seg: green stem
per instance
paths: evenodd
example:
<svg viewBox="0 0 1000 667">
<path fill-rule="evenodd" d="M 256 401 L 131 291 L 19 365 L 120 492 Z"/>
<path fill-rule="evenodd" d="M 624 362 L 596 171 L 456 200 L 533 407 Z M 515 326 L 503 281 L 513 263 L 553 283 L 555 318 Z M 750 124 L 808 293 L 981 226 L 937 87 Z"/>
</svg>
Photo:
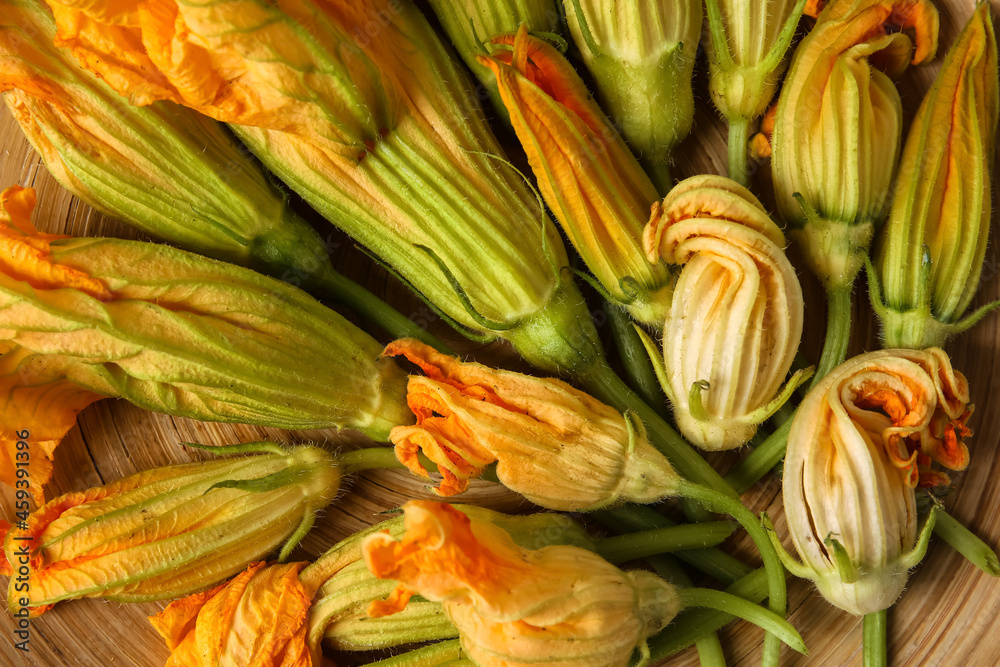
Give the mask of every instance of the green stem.
<svg viewBox="0 0 1000 667">
<path fill-rule="evenodd" d="M 711 632 L 695 641 L 695 645 L 701 667 L 726 667 L 726 661 L 724 652 L 718 633 Z"/>
<path fill-rule="evenodd" d="M 733 615 L 761 627 L 766 632 L 776 637 L 799 653 L 806 653 L 806 647 L 799 633 L 782 617 L 739 596 L 717 590 L 698 588 L 677 590 L 682 608 L 695 607 L 707 608 Z"/>
<path fill-rule="evenodd" d="M 879 611 L 865 614 L 863 618 L 863 667 L 888 667 L 886 634 L 887 624 L 887 608 Z"/>
<path fill-rule="evenodd" d="M 667 156 L 656 156 L 657 160 L 644 160 L 642 165 L 646 173 L 655 187 L 660 197 L 664 197 L 673 187 L 673 180 L 670 171 L 669 163 L 666 160 Z"/>
<path fill-rule="evenodd" d="M 626 505 L 615 509 L 595 511 L 589 515 L 610 529 L 619 532 L 649 530 L 677 525 L 674 521 L 662 515 L 651 507 L 639 505 Z M 678 552 L 676 558 L 684 561 L 706 574 L 725 584 L 731 584 L 751 572 L 752 568 L 718 548 L 710 548 Z"/>
<path fill-rule="evenodd" d="M 845 360 L 850 339 L 852 312 L 851 307 L 851 289 L 849 285 L 844 287 L 831 288 L 827 292 L 827 303 L 828 307 L 827 328 L 822 354 L 815 374 L 810 385 L 810 389 L 815 386 L 831 371 Z"/>
<path fill-rule="evenodd" d="M 659 383 L 651 361 L 628 313 L 621 307 L 609 302 L 605 302 L 612 338 L 622 362 L 628 384 L 644 401 L 661 415 L 666 407 L 666 400 Z"/>
<path fill-rule="evenodd" d="M 735 523 L 727 521 L 717 521 L 692 524 L 688 524 L 630 533 L 599 540 L 596 545 L 596 552 L 611 563 L 619 563 L 663 553 L 716 546 L 727 539 L 735 529 Z"/>
<path fill-rule="evenodd" d="M 994 577 L 1000 576 L 1000 561 L 996 552 L 972 532 L 953 517 L 944 511 L 940 510 L 933 528 L 934 533 L 962 555 L 970 562 L 984 572 Z"/>
<path fill-rule="evenodd" d="M 781 461 L 785 453 L 788 435 L 791 429 L 793 419 L 787 419 L 759 446 L 749 454 L 726 475 L 725 481 L 740 494 L 744 493 L 761 479 Z"/>
<path fill-rule="evenodd" d="M 398 311 L 363 287 L 334 270 L 330 269 L 316 280 L 317 288 L 333 300 L 350 308 L 363 318 L 376 324 L 395 339 L 411 337 L 416 338 L 445 354 L 456 354 L 451 348 L 424 328 Z"/>
<path fill-rule="evenodd" d="M 736 493 L 710 465 L 671 427 L 630 389 L 622 381 L 605 363 L 596 363 L 582 380 L 587 390 L 599 399 L 621 410 L 631 410 L 636 413 L 645 426 L 650 442 L 666 456 L 677 471 L 687 479 L 714 489 L 724 495 L 736 498 Z"/>
<path fill-rule="evenodd" d="M 461 649 L 460 640 L 456 639 L 437 643 L 407 652 L 379 661 L 367 663 L 367 667 L 432 667 L 456 660 L 461 657 Z"/>
<path fill-rule="evenodd" d="M 649 645 L 651 656 L 650 664 L 658 664 L 670 656 L 688 647 L 709 633 L 719 630 L 735 618 L 732 614 L 715 610 L 699 608 L 686 611 L 664 630 L 650 640 Z M 767 597 L 768 588 L 766 571 L 762 568 L 750 572 L 727 588 L 726 592 L 743 598 L 758 604 Z"/>
<path fill-rule="evenodd" d="M 770 610 L 783 618 L 786 611 L 786 594 L 784 569 L 770 540 L 759 520 L 736 499 L 723 495 L 712 489 L 682 480 L 678 490 L 678 495 L 700 502 L 712 510 L 727 513 L 734 517 L 745 529 L 758 548 L 768 576 L 768 593 Z M 780 639 L 775 635 L 769 633 L 765 635 L 763 663 L 765 667 L 778 665 L 780 653 Z"/>
<path fill-rule="evenodd" d="M 373 447 L 348 451 L 335 456 L 344 476 L 370 469 L 402 469 L 406 467 L 397 459 L 394 449 L 390 447 Z M 432 471 L 437 470 L 437 465 L 423 454 L 418 454 L 419 459 L 424 468 Z"/>
<path fill-rule="evenodd" d="M 747 149 L 749 138 L 750 118 L 739 116 L 729 119 L 728 154 L 728 177 L 744 186 L 750 186 L 747 172 Z"/>
</svg>

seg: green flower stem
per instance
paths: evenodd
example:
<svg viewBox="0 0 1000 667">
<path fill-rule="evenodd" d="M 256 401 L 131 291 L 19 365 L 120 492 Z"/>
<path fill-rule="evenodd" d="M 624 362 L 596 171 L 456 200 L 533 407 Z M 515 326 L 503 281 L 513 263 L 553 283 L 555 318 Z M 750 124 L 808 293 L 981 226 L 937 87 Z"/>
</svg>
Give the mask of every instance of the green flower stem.
<svg viewBox="0 0 1000 667">
<path fill-rule="evenodd" d="M 725 521 L 717 521 L 692 524 L 687 524 L 625 534 L 599 540 L 596 545 L 596 552 L 611 563 L 620 563 L 662 553 L 716 546 L 727 539 L 736 528 L 735 522 Z"/>
<path fill-rule="evenodd" d="M 701 667 L 726 667 L 726 663 L 725 654 L 717 632 L 711 632 L 695 641 L 695 645 Z"/>
<path fill-rule="evenodd" d="M 329 298 L 350 308 L 363 318 L 378 325 L 395 339 L 410 337 L 415 338 L 446 354 L 456 354 L 451 348 L 428 331 L 401 313 L 360 285 L 331 269 L 316 280 L 317 289 Z"/>
<path fill-rule="evenodd" d="M 757 517 L 744 507 L 739 500 L 728 497 L 712 489 L 685 481 L 679 484 L 678 495 L 701 503 L 711 510 L 727 513 L 740 522 L 756 545 L 759 551 L 768 575 L 768 587 L 769 609 L 780 617 L 784 617 L 787 602 L 784 569 L 770 540 Z M 776 634 L 767 633 L 764 640 L 763 665 L 767 667 L 776 667 L 779 661 L 781 640 Z"/>
<path fill-rule="evenodd" d="M 740 494 L 744 493 L 760 480 L 782 460 L 786 448 L 788 435 L 791 429 L 792 419 L 790 418 L 784 422 L 760 445 L 749 454 L 727 474 L 725 478 L 726 482 Z"/>
<path fill-rule="evenodd" d="M 678 552 L 674 556 L 693 566 L 702 572 L 725 584 L 731 584 L 753 571 L 751 567 L 717 548 L 708 548 Z M 627 505 L 618 508 L 593 512 L 589 515 L 610 529 L 618 532 L 629 531 L 641 531 L 678 525 L 649 506 L 638 505 Z M 668 577 L 673 583 L 674 577 Z"/>
<path fill-rule="evenodd" d="M 405 469 L 404 465 L 398 461 L 393 448 L 389 447 L 373 447 L 356 450 L 347 451 L 336 456 L 337 461 L 341 468 L 341 472 L 344 476 L 371 469 Z M 427 469 L 433 471 L 437 470 L 437 465 L 423 454 L 418 455 L 421 464 Z"/>
<path fill-rule="evenodd" d="M 817 370 L 811 381 L 810 388 L 815 387 L 826 375 L 845 360 L 850 339 L 852 313 L 851 304 L 851 285 L 828 289 L 827 294 L 828 315 L 826 336 L 823 349 Z"/>
<path fill-rule="evenodd" d="M 605 302 L 605 309 L 608 315 L 612 338 L 621 359 L 629 386 L 650 406 L 663 417 L 666 407 L 666 400 L 659 383 L 651 361 L 640 338 L 633 325 L 632 319 L 624 309 L 613 303 Z"/>
<path fill-rule="evenodd" d="M 939 509 L 933 529 L 934 533 L 962 555 L 970 562 L 984 572 L 994 577 L 1000 576 L 1000 560 L 997 553 L 972 532 L 953 517 L 944 511 Z"/>
<path fill-rule="evenodd" d="M 749 186 L 749 180 L 747 172 L 747 150 L 749 139 L 749 133 L 750 119 L 742 116 L 738 116 L 728 119 L 729 130 L 728 141 L 728 177 L 744 186 Z"/>
<path fill-rule="evenodd" d="M 717 590 L 697 588 L 677 590 L 682 607 L 700 607 L 728 613 L 759 626 L 767 632 L 769 636 L 774 636 L 799 653 L 807 654 L 806 647 L 799 633 L 782 617 L 739 596 Z"/>
<path fill-rule="evenodd" d="M 606 363 L 595 363 L 590 372 L 581 378 L 587 390 L 599 399 L 621 410 L 631 410 L 636 413 L 645 426 L 650 442 L 666 456 L 677 471 L 687 479 L 711 488 L 724 495 L 737 498 L 736 493 L 710 465 L 669 425 L 618 378 Z"/>
<path fill-rule="evenodd" d="M 418 649 L 413 650 L 379 661 L 367 663 L 367 667 L 436 667 L 461 658 L 461 649 L 460 640 L 456 639 L 429 645 Z"/>
<path fill-rule="evenodd" d="M 712 609 L 699 608 L 685 611 L 669 626 L 649 641 L 649 646 L 651 655 L 650 664 L 656 664 L 695 643 L 701 638 L 722 628 L 736 618 L 733 614 Z M 726 592 L 758 604 L 766 598 L 768 590 L 767 573 L 762 568 L 750 572 L 727 588 Z"/>
<path fill-rule="evenodd" d="M 670 170 L 669 163 L 662 158 L 665 156 L 656 156 L 657 160 L 642 160 L 641 163 L 644 170 L 660 196 L 663 197 L 673 188 L 673 180 Z"/>
<path fill-rule="evenodd" d="M 887 608 L 880 611 L 867 614 L 863 616 L 863 667 L 888 667 L 886 634 L 887 624 Z"/>
</svg>

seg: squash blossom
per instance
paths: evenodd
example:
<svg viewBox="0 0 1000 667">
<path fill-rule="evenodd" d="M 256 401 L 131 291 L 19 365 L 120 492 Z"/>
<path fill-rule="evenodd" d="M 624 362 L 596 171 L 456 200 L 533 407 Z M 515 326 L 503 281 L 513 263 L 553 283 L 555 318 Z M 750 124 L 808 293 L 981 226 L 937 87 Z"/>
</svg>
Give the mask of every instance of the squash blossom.
<svg viewBox="0 0 1000 667">
<path fill-rule="evenodd" d="M 477 665 L 522 665 L 549 662 L 571 665 L 626 666 L 636 650 L 648 656 L 646 639 L 670 622 L 681 606 L 673 586 L 648 571 L 623 572 L 594 553 L 575 546 L 550 546 L 533 551 L 519 547 L 505 530 L 468 516 L 447 504 L 411 500 L 404 505 L 406 531 L 400 541 L 383 532 L 368 536 L 363 543 L 364 560 L 375 576 L 400 582 L 387 600 L 373 603 L 368 613 L 375 618 L 402 610 L 414 593 L 443 604 L 447 616 L 458 629 L 464 654 Z"/>
<path fill-rule="evenodd" d="M 649 264 L 643 253 L 641 236 L 651 203 L 659 199 L 656 189 L 607 118 L 591 98 L 583 82 L 563 56 L 542 40 L 529 36 L 523 25 L 515 36 L 507 35 L 492 39 L 494 46 L 506 45 L 510 48 L 479 59 L 492 70 L 514 129 L 527 154 L 543 196 L 581 257 L 613 302 L 625 307 L 637 320 L 647 324 L 661 324 L 670 302 L 671 277 L 664 263 Z"/>
<path fill-rule="evenodd" d="M 882 338 L 887 347 L 921 348 L 943 344 L 946 338 L 971 326 L 997 304 L 992 304 L 961 320 L 978 287 L 989 235 L 991 208 L 991 178 L 998 113 L 997 47 L 988 4 L 980 5 L 949 52 L 936 79 L 917 113 L 902 155 L 896 193 L 875 253 L 872 298 L 882 323 Z"/>
<path fill-rule="evenodd" d="M 673 302 L 663 324 L 663 357 L 651 348 L 651 355 L 681 432 L 695 445 L 712 450 L 736 448 L 751 439 L 759 423 L 768 418 L 811 373 L 800 371 L 780 390 L 800 343 L 804 309 L 802 293 L 795 271 L 784 254 L 785 238 L 759 202 L 746 188 L 727 178 L 716 176 L 695 176 L 679 183 L 660 204 L 655 204 L 643 237 L 650 261 L 684 265 L 676 283 Z"/>
<path fill-rule="evenodd" d="M 245 269 L 157 244 L 115 239 L 74 238 L 38 233 L 29 220 L 35 201 L 35 191 L 14 186 L 0 196 L 0 424 L 0 481 L 15 484 L 20 441 L 29 443 L 32 491 L 40 502 L 55 448 L 85 406 L 103 397 L 120 397 L 148 410 L 209 421 L 249 423 L 289 429 L 355 428 L 374 438 L 385 439 L 393 426 L 413 422 L 405 403 L 405 375 L 389 360 L 379 360 L 380 344 L 335 313 L 292 286 Z"/>
<path fill-rule="evenodd" d="M 64 187 L 94 208 L 125 221 L 155 237 L 205 255 L 253 268 L 315 293 L 322 293 L 380 324 L 395 337 L 416 336 L 440 346 L 424 330 L 383 303 L 372 294 L 334 270 L 325 243 L 310 225 L 293 212 L 284 194 L 275 187 L 254 158 L 218 122 L 167 101 L 136 108 L 76 62 L 70 53 L 52 46 L 56 28 L 43 0 L 12 0 L 4 4 L 8 19 L 0 28 L 0 93 L 33 147 L 40 153 L 48 169 Z"/>
<path fill-rule="evenodd" d="M 136 104 L 168 98 L 228 123 L 261 161 L 326 217 L 383 259 L 450 321 L 472 333 L 506 337 L 529 361 L 546 369 L 581 373 L 603 355 L 579 292 L 560 270 L 568 263 L 560 238 L 520 175 L 507 164 L 469 89 L 467 78 L 414 5 L 386 0 L 364 3 L 341 0 L 287 4 L 236 1 L 183 3 L 139 1 L 126 8 L 118 2 L 51 2 L 57 24 L 57 44 L 69 46 L 81 62 Z"/>
<path fill-rule="evenodd" d="M 938 13 L 929 0 L 838 0 L 821 12 L 815 25 L 796 50 L 778 102 L 773 135 L 772 170 L 778 214 L 789 226 L 789 233 L 800 246 L 807 263 L 828 291 L 848 291 L 866 256 L 872 236 L 885 211 L 899 153 L 902 120 L 900 98 L 890 77 L 898 77 L 910 63 L 919 64 L 932 59 L 937 47 Z M 809 5 L 806 12 L 814 12 L 820 2 Z M 913 31 L 913 40 L 899 29 Z"/>
<path fill-rule="evenodd" d="M 715 106 L 726 119 L 729 126 L 729 177 L 744 185 L 748 185 L 747 160 L 750 122 L 764 114 L 776 92 L 778 84 L 788 65 L 786 55 L 807 0 L 765 0 L 754 2 L 739 0 L 705 0 L 708 24 L 709 90 Z"/>
<path fill-rule="evenodd" d="M 961 373 L 954 371 L 946 354 L 937 347 L 922 351 L 892 350 L 873 352 L 856 357 L 837 367 L 810 391 L 794 417 L 785 458 L 783 496 L 789 531 L 803 564 L 783 553 L 787 568 L 797 576 L 812 580 L 828 602 L 858 616 L 889 608 L 902 592 L 910 570 L 923 558 L 935 519 L 933 511 L 918 535 L 915 488 L 947 483 L 947 476 L 930 467 L 934 462 L 948 469 L 963 470 L 968 463 L 968 451 L 962 438 L 971 434 L 965 424 L 970 413 L 968 384 Z"/>
<path fill-rule="evenodd" d="M 488 97 L 493 106 L 503 118 L 508 118 L 508 113 L 500 97 L 492 71 L 478 61 L 477 56 L 486 55 L 491 38 L 497 35 L 516 32 L 522 24 L 531 34 L 555 41 L 565 49 L 565 39 L 561 36 L 562 13 L 555 0 L 430 0 L 429 4 L 454 46 L 458 54 L 479 80 L 480 86 L 477 91 L 481 100 Z"/>
<path fill-rule="evenodd" d="M 669 163 L 671 151 L 690 133 L 694 116 L 692 75 L 702 27 L 702 4 L 700 0 L 626 0 L 609 4 L 601 0 L 562 0 L 570 32 L 586 67 L 594 79 L 601 108 L 606 110 L 633 150 L 645 164 L 661 193 L 670 188 Z"/>
<path fill-rule="evenodd" d="M 338 493 L 341 475 L 335 458 L 323 449 L 307 446 L 285 449 L 270 442 L 224 447 L 224 451 L 261 452 L 253 457 L 227 458 L 156 468 L 133 475 L 108 485 L 59 496 L 29 515 L 25 527 L 8 527 L 3 545 L 5 574 L 27 575 L 28 587 L 17 589 L 17 578 L 12 575 L 8 593 L 9 609 L 28 607 L 32 616 L 43 613 L 58 601 L 97 596 L 121 602 L 139 602 L 181 596 L 209 587 L 243 570 L 248 565 L 280 547 L 283 560 L 311 527 L 315 513 L 326 507 Z M 19 604 L 25 596 L 29 604 Z"/>
<path fill-rule="evenodd" d="M 417 418 L 417 425 L 396 427 L 389 435 L 400 461 L 416 474 L 429 476 L 417 457 L 420 450 L 436 463 L 443 479 L 436 491 L 445 497 L 465 491 L 469 478 L 479 475 L 485 466 L 497 462 L 496 474 L 502 483 L 542 507 L 566 511 L 587 511 L 626 501 L 648 503 L 677 493 L 679 478 L 666 458 L 649 444 L 641 423 L 629 413 L 625 415 L 558 379 L 543 379 L 457 360 L 411 338 L 390 343 L 385 354 L 403 355 L 426 373 L 409 377 L 407 401 Z"/>
</svg>

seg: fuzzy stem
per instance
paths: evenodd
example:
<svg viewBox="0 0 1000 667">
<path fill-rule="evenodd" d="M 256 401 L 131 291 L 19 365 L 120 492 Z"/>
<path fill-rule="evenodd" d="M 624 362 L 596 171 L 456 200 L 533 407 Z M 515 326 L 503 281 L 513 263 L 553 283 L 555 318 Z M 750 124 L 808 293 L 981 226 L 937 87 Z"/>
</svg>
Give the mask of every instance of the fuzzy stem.
<svg viewBox="0 0 1000 667">
<path fill-rule="evenodd" d="M 744 493 L 761 479 L 781 461 L 785 453 L 788 435 L 791 429 L 792 419 L 788 419 L 760 445 L 749 454 L 727 474 L 725 480 L 740 494 Z"/>
<path fill-rule="evenodd" d="M 949 514 L 943 511 L 938 511 L 936 523 L 933 528 L 934 533 L 962 555 L 971 563 L 987 574 L 994 577 L 1000 576 L 1000 561 L 996 552 L 966 527 Z"/>
<path fill-rule="evenodd" d="M 667 628 L 650 640 L 649 645 L 651 655 L 650 664 L 658 664 L 670 656 L 686 648 L 709 633 L 719 630 L 735 618 L 731 613 L 700 608 L 687 611 L 680 616 Z M 727 588 L 726 592 L 746 599 L 756 604 L 764 600 L 767 596 L 768 587 L 766 571 L 762 568 L 750 572 Z"/>
<path fill-rule="evenodd" d="M 666 406 L 666 399 L 662 392 L 650 359 L 640 338 L 633 325 L 632 320 L 625 310 L 613 303 L 606 302 L 606 310 L 613 340 L 624 368 L 626 379 L 630 387 L 652 408 L 662 415 Z"/>
<path fill-rule="evenodd" d="M 390 447 L 372 447 L 344 452 L 337 455 L 337 461 L 344 476 L 370 469 L 402 469 L 406 468 L 397 458 L 394 449 Z M 432 471 L 437 470 L 437 465 L 423 454 L 418 454 L 418 458 L 425 469 Z"/>
<path fill-rule="evenodd" d="M 716 511 L 728 513 L 740 522 L 756 545 L 759 551 L 768 575 L 768 593 L 770 610 L 783 618 L 786 611 L 786 594 L 784 569 L 770 540 L 757 518 L 736 499 L 725 496 L 712 489 L 684 481 L 679 486 L 678 495 L 697 501 Z M 777 667 L 780 655 L 780 638 L 768 632 L 765 636 L 763 663 L 764 667 Z"/>
<path fill-rule="evenodd" d="M 887 626 L 887 608 L 879 611 L 865 614 L 863 618 L 863 667 L 887 667 L 888 663 L 887 654 L 886 632 Z"/>
<path fill-rule="evenodd" d="M 378 325 L 395 339 L 410 337 L 415 338 L 446 354 L 456 354 L 451 348 L 428 331 L 401 313 L 360 285 L 331 269 L 323 274 L 316 282 L 318 289 L 331 299 L 350 308 L 363 318 Z"/>
<path fill-rule="evenodd" d="M 780 616 L 736 595 L 711 589 L 693 588 L 677 590 L 677 594 L 683 608 L 692 607 L 708 608 L 728 613 L 755 624 L 800 653 L 806 654 L 806 647 L 800 635 L 791 625 Z"/>
<path fill-rule="evenodd" d="M 461 647 L 460 640 L 456 639 L 429 645 L 418 649 L 413 650 L 379 661 L 367 663 L 367 667 L 433 667 L 437 665 L 442 665 L 451 661 L 458 660 L 461 656 Z"/>
<path fill-rule="evenodd" d="M 717 548 L 706 548 L 675 553 L 676 558 L 684 561 L 706 574 L 727 585 L 734 582 L 750 573 L 753 569 L 742 562 Z M 677 524 L 650 507 L 638 505 L 628 505 L 614 509 L 597 511 L 589 514 L 610 529 L 618 532 L 651 530 L 658 528 L 673 526 Z"/>
<path fill-rule="evenodd" d="M 845 360 L 850 339 L 852 311 L 851 306 L 851 290 L 849 286 L 832 288 L 827 291 L 827 300 L 828 310 L 827 327 L 823 350 L 817 370 L 810 385 L 810 389 L 815 386 L 831 371 Z"/>
<path fill-rule="evenodd" d="M 693 524 L 686 524 L 637 532 L 601 539 L 596 544 L 596 552 L 611 563 L 619 563 L 663 553 L 716 546 L 727 539 L 735 529 L 736 523 L 727 521 L 718 521 Z"/>
<path fill-rule="evenodd" d="M 729 119 L 728 154 L 728 172 L 729 178 L 744 186 L 749 186 L 749 180 L 747 170 L 747 148 L 749 137 L 750 118 L 738 116 Z"/>
</svg>

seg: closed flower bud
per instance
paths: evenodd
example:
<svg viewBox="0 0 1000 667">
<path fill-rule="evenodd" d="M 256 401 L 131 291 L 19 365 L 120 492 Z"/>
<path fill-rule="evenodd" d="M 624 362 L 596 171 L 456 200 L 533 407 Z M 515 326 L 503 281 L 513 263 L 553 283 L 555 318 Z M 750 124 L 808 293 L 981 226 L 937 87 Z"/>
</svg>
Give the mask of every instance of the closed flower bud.
<svg viewBox="0 0 1000 667">
<path fill-rule="evenodd" d="M 750 122 L 765 112 L 787 67 L 786 54 L 807 0 L 761 0 L 754 2 L 739 0 L 705 0 L 708 24 L 709 88 L 713 103 L 729 123 L 729 177 L 744 185 L 748 182 L 746 163 L 748 150 Z"/>
<path fill-rule="evenodd" d="M 413 593 L 442 603 L 446 613 L 458 629 L 464 653 L 479 666 L 522 665 L 551 662 L 608 667 L 628 665 L 634 651 L 646 651 L 646 639 L 670 622 L 682 604 L 672 586 L 648 571 L 623 572 L 590 551 L 572 546 L 551 546 L 531 551 L 517 545 L 504 530 L 470 517 L 447 504 L 410 500 L 405 506 L 406 532 L 399 541 L 382 532 L 367 537 L 363 545 L 365 561 L 376 577 L 398 580 L 399 584 L 387 600 L 371 604 L 370 613 L 374 618 L 402 610 Z"/>
<path fill-rule="evenodd" d="M 827 601 L 857 616 L 885 609 L 895 602 L 905 586 L 909 571 L 923 556 L 934 521 L 933 512 L 918 536 L 915 487 L 947 483 L 947 476 L 931 467 L 932 462 L 951 470 L 965 469 L 969 454 L 962 438 L 971 434 L 965 423 L 971 411 L 967 381 L 953 369 L 943 350 L 932 348 L 924 351 L 890 350 L 863 354 L 837 367 L 810 391 L 796 413 L 789 435 L 783 478 L 784 508 L 792 540 L 803 563 L 795 562 L 785 554 L 786 565 L 793 574 L 812 580 Z"/>
<path fill-rule="evenodd" d="M 919 109 L 903 151 L 896 190 L 888 220 L 882 232 L 874 262 L 873 301 L 882 323 L 882 334 L 886 347 L 921 348 L 943 344 L 946 338 L 971 326 L 996 303 L 961 320 L 978 287 L 989 235 L 991 208 L 991 175 L 998 115 L 997 47 L 988 4 L 981 4 L 947 55 L 938 76 Z"/>
<path fill-rule="evenodd" d="M 311 206 L 377 254 L 452 322 L 475 333 L 506 337 L 530 362 L 579 373 L 602 354 L 580 294 L 560 272 L 568 262 L 559 236 L 519 174 L 509 166 L 468 89 L 466 77 L 413 3 L 327 1 L 247 6 L 236 0 L 207 3 L 159 3 L 143 0 L 126 9 L 115 2 L 53 1 L 59 43 L 71 47 L 84 64 L 133 101 L 174 100 L 227 123 L 271 171 L 300 193 Z"/>
<path fill-rule="evenodd" d="M 702 27 L 702 5 L 700 0 L 679 0 L 668 2 L 657 0 L 627 0 L 608 4 L 600 0 L 563 0 L 568 25 L 585 65 L 595 79 L 598 100 L 610 116 L 636 154 L 646 163 L 662 191 L 669 189 L 669 178 L 666 173 L 671 151 L 690 133 L 694 115 L 692 75 Z"/>
<path fill-rule="evenodd" d="M 485 466 L 497 462 L 496 474 L 502 483 L 542 507 L 566 511 L 591 510 L 626 501 L 649 503 L 677 492 L 679 479 L 667 459 L 650 445 L 639 420 L 619 412 L 558 379 L 544 379 L 458 361 L 410 338 L 389 344 L 386 354 L 402 355 L 422 368 L 426 376 L 410 376 L 407 400 L 418 419 L 415 426 L 394 428 L 390 435 L 400 461 L 417 474 L 428 474 L 416 456 L 421 451 L 437 464 L 443 479 L 436 492 L 446 496 L 466 490 L 469 478 L 479 475 Z"/>
<path fill-rule="evenodd" d="M 280 547 L 283 559 L 311 526 L 315 513 L 326 507 L 339 491 L 340 473 L 333 455 L 319 448 L 305 446 L 287 450 L 268 442 L 229 447 L 228 451 L 261 452 L 258 456 L 212 460 L 151 469 L 101 487 L 60 496 L 32 513 L 23 526 L 8 529 L 3 546 L 7 573 L 26 571 L 28 588 L 18 592 L 13 576 L 9 588 L 9 608 L 29 607 L 31 615 L 41 614 L 58 601 L 86 597 L 99 597 L 124 602 L 140 602 L 180 596 L 211 587 Z M 21 597 L 28 597 L 28 605 L 19 604 Z"/>
<path fill-rule="evenodd" d="M 17 441 L 28 442 L 31 449 L 32 489 L 38 499 L 51 472 L 52 452 L 84 406 L 102 397 L 122 397 L 145 409 L 209 421 L 250 423 L 290 429 L 354 428 L 383 440 L 393 426 L 413 421 L 405 403 L 405 375 L 389 360 L 378 360 L 380 348 L 376 341 L 298 289 L 252 271 L 157 244 L 112 239 L 60 237 L 37 232 L 29 220 L 35 201 L 34 190 L 12 187 L 0 195 L 0 388 L 3 398 L 0 414 L 0 480 L 14 484 Z"/>
<path fill-rule="evenodd" d="M 772 169 L 778 211 L 802 251 L 807 263 L 828 291 L 847 289 L 863 264 L 875 227 L 883 218 L 899 152 L 902 117 L 900 98 L 890 77 L 899 76 L 909 63 L 920 64 L 932 58 L 937 48 L 938 15 L 929 0 L 843 0 L 829 4 L 797 49 L 779 99 L 774 127 Z M 899 29 L 914 32 L 913 40 Z"/>
<path fill-rule="evenodd" d="M 497 35 L 516 32 L 522 24 L 534 35 L 563 40 L 559 35 L 562 19 L 556 0 L 431 0 L 429 3 L 460 56 L 480 81 L 484 98 L 488 95 L 493 105 L 502 116 L 507 117 L 507 111 L 500 97 L 492 71 L 478 61 L 477 57 L 488 52 L 491 38 Z"/>
<path fill-rule="evenodd" d="M 545 42 L 528 35 L 523 25 L 516 36 L 506 35 L 494 39 L 495 54 L 479 58 L 495 75 L 500 94 L 510 113 L 510 119 L 535 174 L 543 196 L 581 257 L 613 302 L 623 305 L 640 322 L 659 325 L 669 307 L 671 277 L 664 263 L 650 264 L 643 255 L 641 234 L 651 203 L 659 199 L 655 188 L 566 59 Z"/>
<path fill-rule="evenodd" d="M 758 424 L 770 416 L 809 374 L 800 372 L 781 389 L 799 345 L 803 324 L 803 297 L 796 273 L 784 254 L 785 237 L 755 197 L 743 186 L 720 176 L 696 176 L 679 183 L 660 204 L 655 204 L 644 237 L 649 260 L 683 265 L 676 284 L 672 305 L 663 325 L 663 357 L 654 354 L 654 364 L 661 366 L 661 383 L 672 404 L 679 429 L 693 443 L 707 450 L 729 449 L 740 446 L 752 438 Z"/>
</svg>

